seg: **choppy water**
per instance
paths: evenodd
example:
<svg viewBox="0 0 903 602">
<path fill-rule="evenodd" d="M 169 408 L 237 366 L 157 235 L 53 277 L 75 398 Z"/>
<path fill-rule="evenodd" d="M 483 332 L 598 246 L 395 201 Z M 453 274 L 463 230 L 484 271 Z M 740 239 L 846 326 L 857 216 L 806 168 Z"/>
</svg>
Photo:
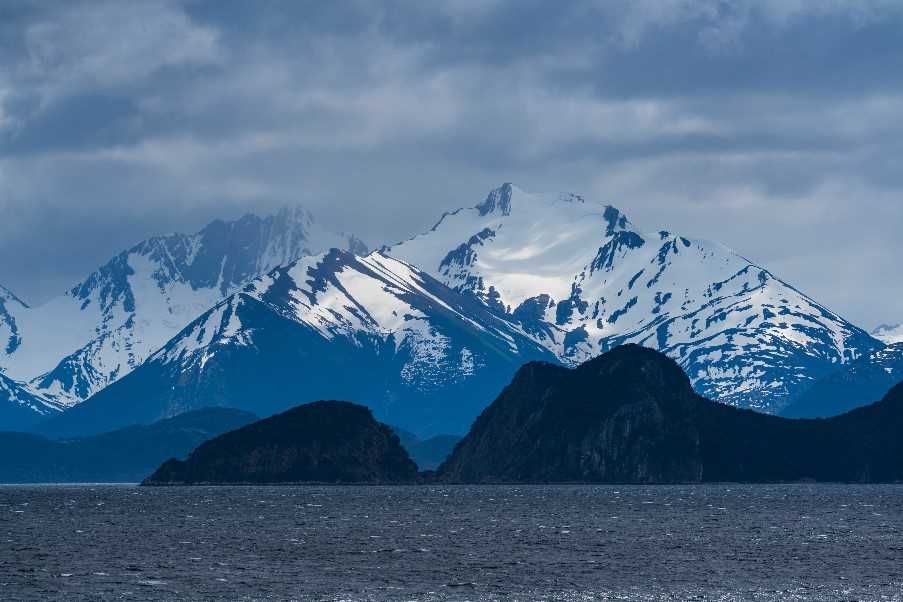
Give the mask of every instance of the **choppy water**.
<svg viewBox="0 0 903 602">
<path fill-rule="evenodd" d="M 491 486 L 483 487 L 349 487 L 141 488 L 126 486 L 0 486 L 0 599 L 319 600 L 686 600 L 808 600 L 903 600 L 903 486 L 751 486 L 721 485 L 690 487 Z"/>
</svg>

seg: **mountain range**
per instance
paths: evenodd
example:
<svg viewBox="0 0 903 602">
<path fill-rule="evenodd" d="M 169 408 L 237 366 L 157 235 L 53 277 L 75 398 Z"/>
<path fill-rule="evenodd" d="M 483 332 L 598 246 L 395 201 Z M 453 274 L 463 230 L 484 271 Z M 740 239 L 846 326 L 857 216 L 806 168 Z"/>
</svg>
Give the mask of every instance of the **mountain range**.
<svg viewBox="0 0 903 602">
<path fill-rule="evenodd" d="M 555 362 L 555 356 L 524 333 L 516 322 L 495 314 L 473 297 L 454 292 L 410 265 L 376 252 L 363 257 L 334 249 L 321 255 L 302 258 L 258 278 L 196 319 L 137 369 L 81 404 L 38 426 L 38 431 L 55 437 L 105 431 L 126 424 L 149 422 L 203 406 L 231 406 L 266 415 L 321 398 L 338 397 L 367 404 L 381 421 L 424 435 L 463 431 L 524 361 L 543 359 Z"/>
<path fill-rule="evenodd" d="M 10 379 L 15 379 L 30 397 L 47 413 L 76 405 L 133 370 L 199 315 L 261 273 L 305 255 L 338 246 L 365 253 L 367 247 L 353 236 L 333 234 L 317 226 L 309 212 L 301 208 L 287 208 L 267 217 L 247 215 L 235 221 L 214 221 L 193 235 L 175 234 L 150 238 L 121 253 L 61 295 L 40 306 L 31 309 L 5 289 L 0 289 L 0 339 L 6 343 L 0 351 L 0 365 Z"/>
<path fill-rule="evenodd" d="M 63 295 L 32 309 L 5 289 L 0 289 L 0 417 L 8 428 L 32 428 L 52 436 L 75 436 L 158 420 L 204 406 L 232 406 L 265 415 L 314 399 L 342 398 L 367 404 L 378 419 L 422 436 L 463 432 L 524 362 L 538 360 L 572 366 L 628 342 L 664 351 L 685 370 L 698 394 L 733 405 L 775 414 L 789 409 L 818 383 L 854 366 L 873 366 L 893 352 L 891 327 L 869 334 L 766 270 L 724 246 L 663 231 L 648 233 L 635 226 L 619 209 L 574 195 L 533 195 L 505 183 L 474 206 L 446 213 L 429 231 L 371 253 L 355 236 L 327 232 L 303 209 L 287 209 L 267 217 L 246 216 L 234 222 L 215 221 L 196 234 L 155 237 L 124 251 Z M 888 389 L 895 374 L 886 372 L 866 394 L 877 399 Z"/>
</svg>

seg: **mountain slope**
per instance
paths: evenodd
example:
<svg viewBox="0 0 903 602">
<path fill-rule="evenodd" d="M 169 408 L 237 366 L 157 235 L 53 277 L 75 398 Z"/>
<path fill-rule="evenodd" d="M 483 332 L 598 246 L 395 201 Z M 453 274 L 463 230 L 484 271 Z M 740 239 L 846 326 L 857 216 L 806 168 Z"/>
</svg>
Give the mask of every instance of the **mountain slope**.
<svg viewBox="0 0 903 602">
<path fill-rule="evenodd" d="M 331 483 L 411 483 L 417 479 L 417 467 L 400 444 L 397 436 L 388 426 L 376 422 L 368 408 L 344 401 L 317 401 L 253 423 L 205 442 L 192 452 L 186 460 L 169 460 L 144 481 L 144 485 L 194 484 L 213 483 L 291 483 L 308 482 Z"/>
<path fill-rule="evenodd" d="M 60 408 L 45 400 L 35 395 L 23 385 L 7 377 L 0 370 L 0 424 L 4 429 L 17 430 L 30 428 L 43 418 L 59 412 Z"/>
<path fill-rule="evenodd" d="M 77 482 L 139 482 L 164 461 L 173 457 L 183 457 L 203 442 L 222 433 L 237 429 L 257 419 L 253 414 L 231 409 L 209 408 L 184 414 L 149 425 L 133 426 L 87 438 L 58 441 L 49 440 L 34 434 L 14 432 L 0 432 L 0 457 L 17 458 L 15 462 L 0 463 L 0 483 Z"/>
<path fill-rule="evenodd" d="M 463 431 L 524 361 L 535 359 L 554 361 L 554 356 L 527 336 L 514 323 L 496 315 L 470 296 L 461 296 L 412 266 L 377 253 L 362 257 L 334 249 L 326 254 L 301 259 L 259 278 L 199 317 L 132 373 L 40 427 L 40 432 L 68 436 L 106 430 L 125 424 L 146 423 L 200 406 L 235 406 L 264 416 L 315 399 L 342 398 L 368 405 L 380 420 L 424 435 Z"/>
<path fill-rule="evenodd" d="M 771 412 L 778 411 L 816 379 L 842 364 L 882 347 L 881 343 L 767 271 L 721 245 L 663 232 L 648 235 L 634 226 L 617 208 L 590 203 L 575 195 L 532 195 L 506 183 L 475 207 L 446 214 L 430 231 L 386 249 L 387 254 L 416 264 L 453 289 L 476 296 L 501 313 L 520 319 L 533 336 L 567 363 L 576 364 L 625 342 L 634 342 L 663 351 L 681 363 L 700 393 L 730 404 Z"/>
<path fill-rule="evenodd" d="M 437 472 L 440 480 L 459 482 L 606 482 L 629 483 L 707 482 L 766 482 L 807 480 L 857 482 L 899 482 L 903 477 L 903 444 L 898 433 L 903 424 L 903 385 L 896 387 L 881 402 L 829 420 L 792 420 L 731 407 L 704 399 L 693 392 L 687 376 L 674 361 L 653 350 L 626 344 L 572 369 L 539 363 L 525 365 L 505 390 L 478 418 L 471 430 Z"/>
<path fill-rule="evenodd" d="M 874 402 L 882 398 L 892 388 L 903 380 L 903 342 L 873 352 L 842 367 L 820 379 L 782 411 L 781 415 L 793 418 L 808 418 L 834 416 Z"/>
<path fill-rule="evenodd" d="M 30 427 L 44 416 L 59 410 L 55 405 L 36 395 L 23 384 L 16 381 L 6 375 L 0 367 L 0 425 L 9 429 L 22 429 Z M 19 325 L 19 320 L 22 314 L 28 311 L 27 305 L 20 300 L 7 288 L 0 286 L 0 356 L 13 353 L 21 346 L 21 335 Z"/>
<path fill-rule="evenodd" d="M 0 364 L 12 378 L 30 382 L 31 390 L 63 407 L 75 404 L 131 371 L 196 317 L 258 275 L 291 260 L 335 246 L 362 249 L 362 243 L 351 237 L 330 234 L 315 225 L 308 211 L 288 208 L 266 218 L 247 215 L 233 222 L 215 221 L 194 235 L 176 234 L 151 238 L 119 254 L 75 287 L 44 305 L 14 313 L 15 321 L 5 320 L 0 301 L 0 332 L 6 343 L 0 353 Z"/>
</svg>

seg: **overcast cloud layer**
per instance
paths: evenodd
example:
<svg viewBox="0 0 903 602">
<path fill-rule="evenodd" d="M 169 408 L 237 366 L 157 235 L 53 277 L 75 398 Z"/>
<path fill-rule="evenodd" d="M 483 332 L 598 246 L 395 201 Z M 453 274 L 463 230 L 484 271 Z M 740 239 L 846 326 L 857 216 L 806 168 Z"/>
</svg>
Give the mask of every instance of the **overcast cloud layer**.
<svg viewBox="0 0 903 602">
<path fill-rule="evenodd" d="M 68 287 L 116 252 L 147 236 L 176 230 L 193 231 L 211 219 L 301 202 L 331 227 L 354 232 L 372 244 L 400 239 L 429 227 L 443 210 L 477 203 L 489 189 L 509 180 L 530 191 L 571 191 L 619 206 L 639 227 L 722 241 L 868 329 L 882 321 L 903 321 L 903 76 L 903 3 L 887 0 L 631 0 L 622 2 L 453 0 L 424 2 L 12 2 L 0 4 L 0 282 L 34 304 Z"/>
</svg>

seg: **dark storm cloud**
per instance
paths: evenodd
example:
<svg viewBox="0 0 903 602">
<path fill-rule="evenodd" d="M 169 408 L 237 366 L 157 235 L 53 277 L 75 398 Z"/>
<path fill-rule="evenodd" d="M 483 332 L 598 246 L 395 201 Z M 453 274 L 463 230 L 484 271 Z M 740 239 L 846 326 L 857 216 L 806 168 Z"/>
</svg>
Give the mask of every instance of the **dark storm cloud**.
<svg viewBox="0 0 903 602">
<path fill-rule="evenodd" d="M 635 0 L 630 2 L 453 0 L 430 2 L 161 2 L 12 2 L 0 7 L 0 255 L 27 261 L 0 261 L 0 282 L 35 301 L 63 288 L 121 248 L 150 234 L 196 228 L 211 218 L 298 202 L 308 206 L 326 223 L 378 242 L 403 238 L 430 225 L 442 210 L 478 201 L 488 188 L 511 179 L 530 191 L 570 190 L 621 206 L 641 227 L 721 240 L 867 327 L 881 320 L 903 320 L 896 302 L 903 288 L 893 257 L 903 251 L 897 232 L 903 223 L 901 149 L 903 130 L 903 10 L 898 2 L 766 0 Z"/>
</svg>

